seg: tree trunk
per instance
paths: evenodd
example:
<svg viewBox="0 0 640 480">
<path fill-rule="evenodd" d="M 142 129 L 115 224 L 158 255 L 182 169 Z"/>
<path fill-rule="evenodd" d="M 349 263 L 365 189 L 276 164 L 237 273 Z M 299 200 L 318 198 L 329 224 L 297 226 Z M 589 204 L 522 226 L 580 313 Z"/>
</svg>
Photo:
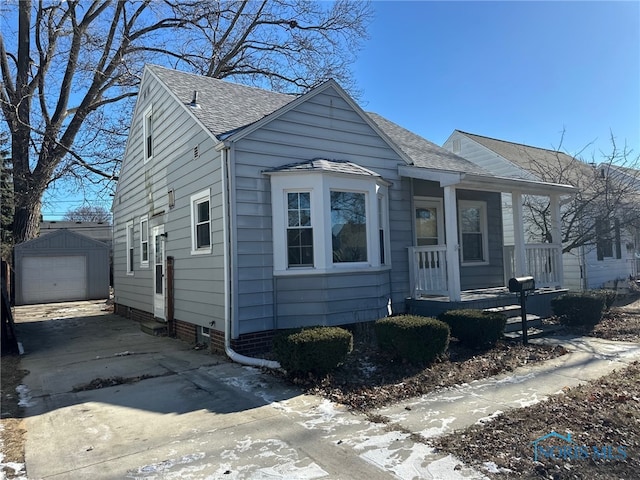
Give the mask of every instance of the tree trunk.
<svg viewBox="0 0 640 480">
<path fill-rule="evenodd" d="M 39 233 L 39 229 L 41 213 L 41 204 L 40 199 L 43 193 L 35 194 L 33 196 L 25 197 L 23 201 L 16 203 L 13 229 L 15 245 L 37 237 Z"/>
</svg>

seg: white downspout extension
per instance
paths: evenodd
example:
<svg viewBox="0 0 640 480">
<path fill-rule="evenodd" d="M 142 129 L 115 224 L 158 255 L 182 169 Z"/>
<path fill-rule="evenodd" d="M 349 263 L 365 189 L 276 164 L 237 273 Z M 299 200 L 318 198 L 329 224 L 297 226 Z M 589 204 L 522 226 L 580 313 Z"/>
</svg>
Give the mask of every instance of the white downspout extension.
<svg viewBox="0 0 640 480">
<path fill-rule="evenodd" d="M 224 253 L 224 290 L 225 305 L 224 309 L 225 323 L 225 354 L 233 361 L 244 365 L 274 369 L 282 368 L 279 362 L 242 355 L 234 351 L 231 347 L 231 303 L 232 299 L 230 285 L 231 264 L 230 259 L 233 258 L 231 251 L 230 231 L 231 223 L 229 201 L 230 197 L 228 187 L 229 187 L 228 172 L 228 148 L 224 148 L 220 151 L 221 165 L 222 187 L 222 194 Z"/>
</svg>

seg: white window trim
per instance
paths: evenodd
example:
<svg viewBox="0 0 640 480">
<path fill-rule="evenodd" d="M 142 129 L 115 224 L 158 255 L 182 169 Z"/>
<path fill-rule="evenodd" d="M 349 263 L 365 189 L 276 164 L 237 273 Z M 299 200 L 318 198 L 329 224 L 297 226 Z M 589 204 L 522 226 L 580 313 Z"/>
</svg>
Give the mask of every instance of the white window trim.
<svg viewBox="0 0 640 480">
<path fill-rule="evenodd" d="M 211 254 L 212 250 L 213 235 L 212 232 L 212 210 L 210 189 L 205 190 L 195 194 L 190 197 L 190 207 L 191 213 L 190 217 L 191 231 L 191 255 L 196 255 Z M 197 237 L 196 230 L 197 216 L 196 205 L 204 201 L 209 201 L 209 236 L 210 240 L 209 247 L 203 248 L 197 248 Z"/>
<path fill-rule="evenodd" d="M 327 233 L 328 249 L 330 265 L 334 268 L 339 269 L 354 267 L 367 267 L 375 263 L 379 264 L 379 249 L 376 245 L 377 258 L 372 260 L 372 246 L 378 243 L 372 236 L 375 234 L 376 239 L 378 234 L 377 225 L 377 219 L 371 219 L 371 213 L 375 211 L 377 218 L 377 194 L 374 193 L 373 197 L 376 203 L 376 205 L 373 209 L 370 204 L 371 200 L 370 192 L 367 190 L 361 190 L 353 187 L 357 185 L 350 187 L 335 188 L 332 181 L 326 198 L 327 212 L 329 216 Z M 328 232 L 332 231 L 331 212 L 331 192 L 339 192 L 363 194 L 365 198 L 366 241 L 367 260 L 358 262 L 334 262 L 333 257 L 333 250 L 331 237 Z"/>
<path fill-rule="evenodd" d="M 133 258 L 135 254 L 130 255 L 130 251 L 134 249 L 134 220 L 126 221 L 125 231 L 126 243 L 126 274 L 131 276 L 134 275 L 134 262 Z"/>
<path fill-rule="evenodd" d="M 150 105 L 144 112 L 143 119 L 143 151 L 144 163 L 146 163 L 152 159 L 154 155 L 155 149 L 153 131 L 153 124 L 152 122 L 151 143 L 151 155 L 148 155 L 147 139 L 148 133 L 148 120 L 152 120 L 150 121 L 153 122 L 153 109 Z"/>
<path fill-rule="evenodd" d="M 458 200 L 458 227 L 459 233 L 460 255 L 461 266 L 484 266 L 489 265 L 488 226 L 487 211 L 487 202 L 479 200 Z M 480 224 L 482 239 L 482 245 L 484 261 L 472 262 L 464 262 L 464 247 L 462 238 L 461 217 L 460 209 L 468 207 L 480 207 Z"/>
<path fill-rule="evenodd" d="M 289 248 L 287 236 L 290 229 L 288 222 L 288 194 L 293 193 L 308 193 L 310 198 L 310 202 L 313 195 L 312 191 L 305 189 L 300 189 L 298 190 L 292 189 L 283 191 L 284 195 L 285 217 L 285 261 L 288 269 L 305 269 L 314 268 L 316 264 L 315 261 L 315 251 L 316 239 L 314 226 L 315 222 L 315 219 L 312 205 L 310 204 L 311 211 L 310 216 L 311 226 L 309 227 L 313 233 L 313 244 L 312 246 L 314 253 L 313 265 L 289 265 L 288 252 L 288 248 Z"/>
<path fill-rule="evenodd" d="M 273 250 L 274 258 L 274 275 L 324 274 L 329 273 L 366 270 L 370 271 L 378 269 L 387 270 L 391 268 L 390 247 L 390 232 L 388 222 L 388 187 L 380 184 L 380 179 L 375 177 L 343 176 L 333 175 L 327 172 L 301 173 L 271 173 Z M 333 256 L 331 240 L 330 191 L 347 191 L 365 194 L 367 222 L 367 262 L 355 262 L 333 263 Z M 296 266 L 288 267 L 286 246 L 287 216 L 287 194 L 295 192 L 310 192 L 311 214 L 313 229 L 313 246 L 314 266 Z M 380 258 L 378 220 L 378 196 L 384 197 L 385 241 L 385 265 L 380 265 Z"/>
<path fill-rule="evenodd" d="M 141 217 L 139 222 L 140 228 L 140 267 L 145 268 L 149 268 L 149 259 L 151 252 L 150 248 L 149 233 L 149 229 L 148 216 L 146 215 Z M 146 224 L 146 230 L 147 236 L 146 234 L 147 241 L 146 239 L 147 247 L 147 258 L 148 259 L 144 260 L 143 255 L 143 243 L 144 245 L 143 236 L 143 232 L 144 228 L 145 228 L 143 224 Z"/>
<path fill-rule="evenodd" d="M 414 231 L 414 245 L 418 246 L 417 228 L 415 216 L 415 210 L 421 206 L 430 207 L 435 207 L 438 214 L 437 219 L 438 241 L 438 245 L 446 245 L 445 238 L 444 215 L 443 198 L 433 197 L 417 196 L 413 198 L 412 220 L 414 223 L 413 227 Z"/>
</svg>

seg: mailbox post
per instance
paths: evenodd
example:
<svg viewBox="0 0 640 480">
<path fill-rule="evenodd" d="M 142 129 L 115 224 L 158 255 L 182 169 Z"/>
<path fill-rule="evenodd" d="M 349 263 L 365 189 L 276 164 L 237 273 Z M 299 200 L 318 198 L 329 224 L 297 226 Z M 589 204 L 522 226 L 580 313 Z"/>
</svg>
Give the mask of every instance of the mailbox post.
<svg viewBox="0 0 640 480">
<path fill-rule="evenodd" d="M 522 324 L 522 341 L 524 345 L 528 344 L 527 320 L 526 307 L 526 293 L 535 290 L 535 279 L 531 276 L 526 276 L 524 277 L 519 277 L 511 278 L 508 283 L 509 292 L 520 294 L 521 316 Z"/>
</svg>

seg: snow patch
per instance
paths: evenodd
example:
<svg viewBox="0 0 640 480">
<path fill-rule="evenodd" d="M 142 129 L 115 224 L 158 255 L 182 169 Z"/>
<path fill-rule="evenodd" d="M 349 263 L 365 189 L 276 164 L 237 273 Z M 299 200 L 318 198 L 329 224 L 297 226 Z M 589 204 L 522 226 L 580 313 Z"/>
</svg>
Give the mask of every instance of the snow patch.
<svg viewBox="0 0 640 480">
<path fill-rule="evenodd" d="M 324 398 L 321 403 L 312 409 L 309 413 L 305 414 L 306 417 L 311 417 L 311 419 L 303 422 L 298 423 L 309 430 L 319 429 L 328 432 L 332 431 L 339 425 L 348 425 L 361 423 L 359 420 L 347 413 L 338 409 L 336 404 Z"/>
<path fill-rule="evenodd" d="M 169 459 L 161 462 L 140 467 L 134 471 L 129 470 L 127 473 L 126 478 L 131 478 L 136 480 L 147 479 L 153 479 L 160 478 L 164 479 L 173 478 L 185 478 L 185 471 L 175 472 L 168 472 L 176 466 L 185 465 L 201 460 L 207 456 L 202 452 L 186 455 L 178 459 Z M 198 471 L 203 468 L 203 466 L 197 466 Z"/>
<path fill-rule="evenodd" d="M 284 479 L 290 479 L 311 480 L 328 477 L 328 473 L 314 462 L 308 459 L 299 459 L 297 451 L 284 442 L 276 439 L 254 440 L 250 437 L 245 437 L 244 439 L 237 441 L 235 449 L 224 451 L 221 456 L 225 460 L 234 462 L 234 467 L 229 463 L 221 463 L 213 476 L 206 479 L 241 479 L 248 478 L 261 480 Z M 251 463 L 253 458 L 260 458 L 263 466 L 266 458 L 270 460 L 272 465 L 260 467 Z M 247 462 L 243 465 L 238 465 L 239 460 Z M 237 456 L 236 452 L 242 452 L 241 456 Z"/>
<path fill-rule="evenodd" d="M 495 462 L 489 461 L 490 462 L 485 462 L 483 463 L 483 467 L 490 473 L 496 474 L 503 473 L 511 473 L 512 471 L 513 470 L 507 468 L 501 467 L 498 466 Z"/>
<path fill-rule="evenodd" d="M 432 427 L 422 431 L 421 435 L 427 438 L 438 436 L 444 434 L 448 429 L 449 425 L 453 423 L 456 419 L 456 417 L 447 417 L 445 418 L 432 419 L 429 423 L 435 423 L 440 422 L 440 426 Z"/>
<path fill-rule="evenodd" d="M 500 415 L 504 413 L 504 412 L 500 410 L 496 410 L 496 411 L 485 417 L 483 417 L 477 420 L 476 424 L 482 424 L 491 422 L 493 419 Z"/>
<path fill-rule="evenodd" d="M 30 407 L 34 406 L 38 403 L 32 399 L 31 392 L 29 388 L 25 384 L 21 384 L 16 387 L 16 391 L 19 397 L 19 401 L 18 406 L 23 407 Z"/>
</svg>

